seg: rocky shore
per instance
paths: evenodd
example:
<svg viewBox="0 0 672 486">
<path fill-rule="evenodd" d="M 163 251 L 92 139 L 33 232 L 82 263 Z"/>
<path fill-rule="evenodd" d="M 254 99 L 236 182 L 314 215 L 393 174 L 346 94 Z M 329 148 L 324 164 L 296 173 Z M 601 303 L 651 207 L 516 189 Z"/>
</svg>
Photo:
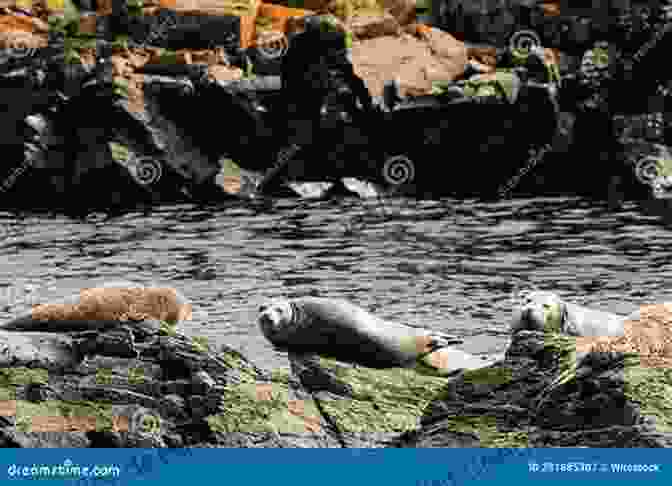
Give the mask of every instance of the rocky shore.
<svg viewBox="0 0 672 486">
<path fill-rule="evenodd" d="M 669 373 L 672 311 L 669 303 L 643 307 L 624 336 L 612 338 L 576 338 L 557 334 L 523 330 L 514 334 L 504 357 L 491 365 L 445 377 L 425 376 L 408 369 L 375 370 L 322 358 L 313 361 L 289 356 L 290 371 L 264 370 L 228 345 L 216 350 L 204 340 L 188 338 L 172 326 L 156 321 L 131 322 L 102 332 L 54 333 L 2 332 L 0 436 L 4 447 L 418 447 L 671 447 L 672 443 L 670 424 L 672 378 Z M 645 337 L 656 336 L 655 346 Z"/>
<path fill-rule="evenodd" d="M 413 195 L 450 195 L 465 185 L 470 193 L 487 197 L 521 171 L 527 151 L 547 142 L 523 128 L 531 118 L 552 116 L 536 113 L 540 101 L 523 100 L 512 108 L 514 114 L 474 102 L 459 108 L 442 100 L 435 87 L 464 79 L 495 72 L 504 46 L 500 44 L 475 44 L 441 19 L 434 28 L 420 23 L 403 2 L 356 4 L 344 13 L 337 5 L 314 2 L 303 10 L 268 4 L 250 4 L 252 13 L 238 14 L 208 6 L 192 11 L 172 3 L 147 2 L 140 6 L 128 4 L 119 11 L 101 3 L 93 21 L 73 4 L 57 17 L 37 1 L 30 9 L 4 8 L 0 17 L 0 46 L 5 48 L 0 75 L 4 163 L 0 171 L 2 208 L 66 210 L 83 212 L 178 202 L 208 203 L 251 196 L 255 174 L 265 171 L 282 141 L 274 136 L 279 89 L 278 58 L 266 54 L 281 47 L 289 16 L 329 10 L 340 15 L 354 33 L 353 64 L 373 95 L 382 96 L 384 81 L 397 79 L 402 100 L 397 109 L 381 114 L 380 128 L 392 134 L 410 118 L 420 118 L 419 134 L 402 138 L 403 147 L 377 147 L 362 128 L 344 126 L 337 129 L 343 159 L 363 158 L 357 173 L 334 173 L 326 166 L 311 178 L 352 176 L 380 184 L 382 167 L 390 157 L 404 157 L 413 163 L 419 179 L 408 187 Z M 615 199 L 648 199 L 658 204 L 669 199 L 670 169 L 665 102 L 668 78 L 654 63 L 670 40 L 662 17 L 653 19 L 626 43 L 624 34 L 605 46 L 597 34 L 579 46 L 545 39 L 547 62 L 561 73 L 559 128 L 543 161 L 512 190 L 535 195 L 578 194 Z M 457 127 L 471 127 L 467 149 L 491 168 L 451 187 L 436 183 L 432 161 L 416 150 L 427 145 L 446 153 L 464 152 L 455 142 L 465 138 Z M 514 141 L 518 151 L 495 162 L 482 149 L 504 137 Z M 636 95 L 604 97 L 623 85 L 623 65 Z M 521 121 L 503 134 L 485 121 L 517 118 Z M 530 30 L 514 16 L 510 28 L 513 32 Z M 544 2 L 541 8 L 548 20 L 560 15 Z M 593 160 L 591 175 L 574 160 Z M 417 108 L 428 100 L 435 104 L 432 109 Z M 643 15 L 633 7 L 630 17 Z M 374 153 L 365 153 L 364 147 L 375 147 Z M 634 38 L 642 48 L 633 51 Z M 628 107 L 614 101 L 626 98 Z"/>
</svg>

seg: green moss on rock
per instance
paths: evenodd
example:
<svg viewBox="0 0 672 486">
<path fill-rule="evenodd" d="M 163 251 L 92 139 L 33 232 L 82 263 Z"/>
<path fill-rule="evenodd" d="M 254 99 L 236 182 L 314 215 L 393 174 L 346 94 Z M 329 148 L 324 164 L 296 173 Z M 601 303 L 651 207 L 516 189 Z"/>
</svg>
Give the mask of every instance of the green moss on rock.
<svg viewBox="0 0 672 486">
<path fill-rule="evenodd" d="M 48 383 L 48 370 L 41 368 L 14 367 L 12 368 L 0 368 L 0 401 L 16 400 L 16 390 L 18 386 L 24 386 L 30 384 L 44 384 Z"/>
<path fill-rule="evenodd" d="M 463 378 L 464 382 L 474 384 L 497 385 L 503 385 L 511 382 L 512 378 L 511 370 L 507 368 L 497 366 L 499 367 L 490 367 L 471 370 L 466 370 L 463 374 Z"/>
<path fill-rule="evenodd" d="M 641 414 L 655 417 L 658 430 L 662 432 L 672 432 L 672 370 L 666 368 L 648 367 L 641 366 L 638 354 L 634 353 L 625 353 L 622 364 L 615 360 L 614 366 L 623 366 L 624 380 L 624 395 L 629 400 L 640 404 Z M 548 397 L 553 390 L 576 379 L 577 364 L 576 347 L 576 341 L 574 337 L 551 333 L 545 335 L 545 345 L 557 352 L 560 358 L 560 367 L 558 376 L 544 391 L 543 396 Z"/>
<path fill-rule="evenodd" d="M 295 401 L 289 399 L 289 391 L 286 384 L 272 382 L 267 384 L 245 383 L 227 388 L 222 397 L 222 413 L 208 417 L 206 420 L 213 432 L 228 433 L 238 432 L 243 433 L 259 433 L 268 432 L 292 434 L 299 434 L 316 429 L 320 421 L 320 415 L 316 405 L 312 400 Z"/>
<path fill-rule="evenodd" d="M 48 383 L 49 372 L 45 369 L 41 368 L 14 367 L 12 368 L 0 368 L 0 387 L 34 384 L 44 384 Z"/>
<path fill-rule="evenodd" d="M 337 377 L 352 387 L 354 394 L 353 399 L 329 400 L 320 401 L 324 410 L 336 423 L 339 429 L 344 432 L 401 432 L 415 429 L 427 406 L 446 385 L 448 381 L 444 378 L 421 375 L 410 369 L 400 369 L 378 370 L 361 367 L 348 367 L 330 359 L 320 358 L 321 367 L 333 371 Z"/>
<path fill-rule="evenodd" d="M 524 448 L 529 446 L 527 432 L 523 431 L 501 432 L 498 430 L 495 418 L 488 416 L 457 416 L 446 419 L 443 423 L 447 425 L 447 430 L 460 433 L 472 433 L 478 436 L 481 447 L 494 448 Z"/>
<path fill-rule="evenodd" d="M 640 365 L 626 366 L 624 371 L 625 385 L 625 395 L 629 400 L 639 403 L 641 414 L 655 417 L 657 430 L 661 432 L 672 432 L 672 369 L 664 368 L 644 367 Z"/>
<path fill-rule="evenodd" d="M 108 404 L 86 401 L 72 401 L 50 400 L 35 403 L 23 400 L 18 400 L 16 407 L 16 425 L 17 429 L 25 432 L 31 431 L 34 418 L 49 417 L 62 417 L 67 419 L 80 418 L 90 419 L 91 417 L 95 417 L 96 431 L 109 431 L 113 429 L 112 406 Z"/>
</svg>

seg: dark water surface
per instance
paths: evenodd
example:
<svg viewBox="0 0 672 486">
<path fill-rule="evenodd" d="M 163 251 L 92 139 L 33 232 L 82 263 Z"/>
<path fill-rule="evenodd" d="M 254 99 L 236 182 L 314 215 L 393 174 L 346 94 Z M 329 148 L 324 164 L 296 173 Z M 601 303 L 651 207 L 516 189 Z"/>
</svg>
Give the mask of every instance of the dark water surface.
<svg viewBox="0 0 672 486">
<path fill-rule="evenodd" d="M 347 298 L 386 318 L 464 335 L 464 349 L 479 354 L 503 353 L 507 345 L 512 292 L 531 287 L 556 291 L 575 302 L 626 314 L 641 304 L 672 300 L 672 231 L 653 217 L 644 216 L 634 203 L 614 211 L 596 202 L 579 199 L 529 199 L 486 204 L 467 201 L 364 200 L 351 198 L 329 201 L 279 201 L 268 206 L 231 205 L 205 211 L 188 206 L 162 208 L 149 213 L 133 213 L 106 221 L 101 215 L 82 220 L 36 215 L 18 217 L 0 212 L 0 319 L 4 319 L 32 304 L 66 296 L 94 283 L 124 279 L 175 286 L 194 302 L 194 320 L 185 325 L 185 332 L 234 346 L 263 367 L 287 366 L 285 355 L 274 351 L 261 335 L 255 321 L 256 308 L 264 297 L 316 295 Z"/>
</svg>

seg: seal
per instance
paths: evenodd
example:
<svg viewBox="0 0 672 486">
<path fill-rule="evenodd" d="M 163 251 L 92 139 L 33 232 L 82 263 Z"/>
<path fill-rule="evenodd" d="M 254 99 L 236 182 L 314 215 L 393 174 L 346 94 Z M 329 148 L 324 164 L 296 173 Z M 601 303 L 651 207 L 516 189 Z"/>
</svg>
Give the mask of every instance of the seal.
<svg viewBox="0 0 672 486">
<path fill-rule="evenodd" d="M 555 293 L 546 291 L 521 292 L 523 302 L 520 308 L 515 311 L 510 326 L 511 333 L 521 330 L 553 331 L 573 336 L 587 337 L 608 336 L 622 336 L 624 332 L 624 325 L 628 317 L 589 308 L 564 301 Z"/>
<path fill-rule="evenodd" d="M 60 302 L 37 305 L 30 311 L 0 325 L 0 330 L 9 331 L 60 332 L 74 332 L 95 329 L 99 330 L 112 328 L 128 322 L 135 322 L 154 319 L 174 325 L 182 321 L 192 319 L 192 307 L 188 300 L 174 288 L 166 287 L 145 287 L 129 282 L 115 282 L 91 288 L 82 289 L 79 294 L 65 299 Z"/>
<path fill-rule="evenodd" d="M 482 361 L 462 351 L 450 348 L 450 346 L 463 343 L 462 339 L 442 333 L 384 320 L 345 300 L 313 297 L 305 297 L 293 299 L 274 299 L 259 306 L 258 323 L 263 334 L 276 348 L 298 355 L 318 355 L 377 369 L 398 367 L 422 369 L 429 368 L 450 372 L 468 366 L 486 366 Z"/>
</svg>

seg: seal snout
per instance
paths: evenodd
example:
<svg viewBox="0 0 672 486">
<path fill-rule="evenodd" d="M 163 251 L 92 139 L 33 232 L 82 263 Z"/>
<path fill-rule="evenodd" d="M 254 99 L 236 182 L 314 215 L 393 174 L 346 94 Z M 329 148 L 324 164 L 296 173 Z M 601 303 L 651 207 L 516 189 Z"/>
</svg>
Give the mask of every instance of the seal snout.
<svg viewBox="0 0 672 486">
<path fill-rule="evenodd" d="M 283 329 L 291 324 L 293 315 L 291 306 L 288 301 L 282 300 L 275 300 L 270 302 L 264 303 L 259 307 L 257 320 L 260 328 L 265 337 L 272 342 Z"/>
<path fill-rule="evenodd" d="M 270 309 L 268 305 L 261 305 L 259 308 L 258 323 L 262 331 L 266 336 L 270 335 L 276 326 L 276 322 L 273 317 L 272 309 Z"/>
</svg>

